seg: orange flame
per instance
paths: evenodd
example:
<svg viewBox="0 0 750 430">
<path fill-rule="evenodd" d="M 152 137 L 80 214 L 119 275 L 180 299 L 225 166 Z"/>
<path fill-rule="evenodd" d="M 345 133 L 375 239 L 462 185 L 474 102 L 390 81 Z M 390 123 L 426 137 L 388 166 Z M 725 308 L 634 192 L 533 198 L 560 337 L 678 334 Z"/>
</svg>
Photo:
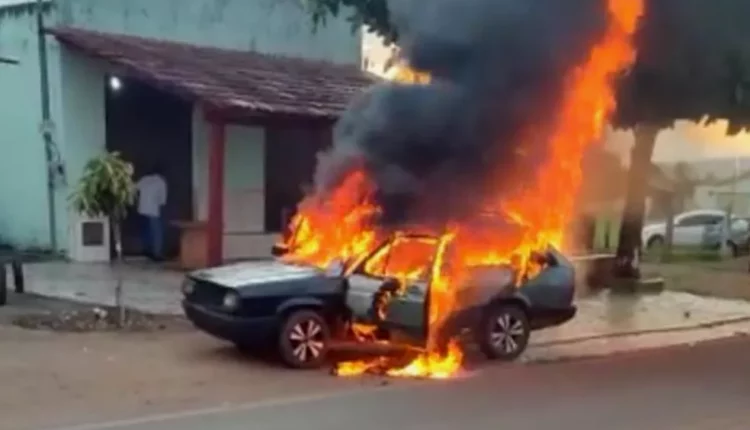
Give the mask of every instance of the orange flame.
<svg viewBox="0 0 750 430">
<path fill-rule="evenodd" d="M 488 213 L 505 213 L 522 227 L 518 235 L 510 238 L 506 232 L 487 231 L 468 224 L 455 225 L 434 235 L 440 238 L 431 278 L 429 319 L 431 328 L 437 326 L 452 310 L 456 301 L 452 289 L 466 268 L 480 265 L 511 264 L 525 272 L 532 269 L 529 255 L 550 245 L 561 247 L 565 231 L 574 216 L 575 195 L 581 184 L 581 161 L 588 147 L 598 141 L 608 117 L 616 106 L 612 82 L 613 74 L 631 64 L 636 55 L 631 39 L 644 8 L 643 0 L 606 0 L 611 17 L 609 25 L 601 40 L 594 45 L 587 60 L 568 74 L 561 108 L 552 125 L 553 132 L 548 140 L 549 156 L 538 173 L 533 187 L 518 190 L 512 195 L 505 194 L 485 202 Z M 317 196 L 307 197 L 301 204 L 294 220 L 294 234 L 287 244 L 291 252 L 286 258 L 322 267 L 337 259 L 347 260 L 360 257 L 373 250 L 381 233 L 372 225 L 371 218 L 380 211 L 371 198 L 373 188 L 364 170 L 356 170 L 349 174 L 339 187 L 324 199 Z M 446 378 L 460 370 L 463 353 L 457 342 L 450 340 L 445 353 L 440 355 L 434 333 L 431 329 L 426 351 L 406 367 L 386 370 L 386 374 L 396 376 Z M 375 360 L 339 363 L 336 373 L 341 376 L 357 375 L 382 366 L 384 360 Z M 400 64 L 393 76 L 401 82 L 409 84 L 429 83 L 430 76 Z M 422 267 L 409 267 L 424 259 L 407 258 L 400 262 L 399 276 L 409 279 Z M 450 242 L 455 245 L 451 255 L 445 256 L 446 245 Z M 358 333 L 372 333 L 368 327 L 358 327 Z"/>
<path fill-rule="evenodd" d="M 431 82 L 431 77 L 429 73 L 416 70 L 410 67 L 405 62 L 401 61 L 393 66 L 387 73 L 386 77 L 390 80 L 406 84 L 427 84 Z"/>
<path fill-rule="evenodd" d="M 304 199 L 300 205 L 298 214 L 292 220 L 293 234 L 287 241 L 286 245 L 293 251 L 284 258 L 325 268 L 338 259 L 345 261 L 368 252 L 376 244 L 376 233 L 370 226 L 372 217 L 378 213 L 378 209 L 371 201 L 372 185 L 363 170 L 355 170 L 344 179 L 340 186 L 327 196 L 312 195 Z"/>
<path fill-rule="evenodd" d="M 461 368 L 463 357 L 463 352 L 456 341 L 451 341 L 448 346 L 448 350 L 444 354 L 428 351 L 422 354 L 408 365 L 399 369 L 391 369 L 386 372 L 387 376 L 400 377 L 414 377 L 438 379 L 445 379 L 454 376 Z"/>
</svg>

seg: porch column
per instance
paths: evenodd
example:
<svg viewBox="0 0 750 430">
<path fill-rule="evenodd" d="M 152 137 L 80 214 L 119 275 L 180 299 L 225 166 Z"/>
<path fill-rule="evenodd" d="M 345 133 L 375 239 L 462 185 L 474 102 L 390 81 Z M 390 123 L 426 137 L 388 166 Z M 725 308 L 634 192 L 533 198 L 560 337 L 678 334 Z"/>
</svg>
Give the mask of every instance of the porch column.
<svg viewBox="0 0 750 430">
<path fill-rule="evenodd" d="M 208 263 L 212 266 L 221 265 L 223 258 L 224 211 L 224 171 L 225 143 L 225 124 L 212 117 L 209 121 L 210 136 L 209 149 L 208 182 L 207 250 Z"/>
</svg>

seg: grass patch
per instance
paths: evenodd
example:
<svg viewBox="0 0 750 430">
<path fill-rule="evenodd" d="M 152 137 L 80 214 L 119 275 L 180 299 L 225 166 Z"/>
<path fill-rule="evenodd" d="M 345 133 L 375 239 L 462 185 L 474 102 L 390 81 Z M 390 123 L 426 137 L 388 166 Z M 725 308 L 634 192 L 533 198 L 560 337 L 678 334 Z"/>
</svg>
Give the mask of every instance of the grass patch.
<svg viewBox="0 0 750 430">
<path fill-rule="evenodd" d="M 683 249 L 677 248 L 667 255 L 664 255 L 660 252 L 648 253 L 644 253 L 643 258 L 643 262 L 662 263 L 673 263 L 696 262 L 713 262 L 722 261 L 723 258 L 719 252 L 715 250 L 708 250 L 685 248 Z"/>
</svg>

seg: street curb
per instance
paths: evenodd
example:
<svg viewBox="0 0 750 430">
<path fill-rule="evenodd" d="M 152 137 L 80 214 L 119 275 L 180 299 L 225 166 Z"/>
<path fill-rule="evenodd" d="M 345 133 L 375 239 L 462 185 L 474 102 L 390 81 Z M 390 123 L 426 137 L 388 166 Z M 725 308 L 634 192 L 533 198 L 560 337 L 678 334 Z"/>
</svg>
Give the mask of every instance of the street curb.
<svg viewBox="0 0 750 430">
<path fill-rule="evenodd" d="M 619 357 L 627 357 L 635 354 L 652 353 L 657 353 L 664 350 L 683 349 L 689 349 L 701 345 L 729 341 L 733 339 L 741 339 L 750 336 L 750 333 L 744 332 L 737 332 L 716 337 L 689 341 L 684 341 L 661 345 L 648 345 L 626 349 L 613 350 L 609 351 L 589 352 L 574 354 L 562 354 L 551 357 L 531 357 L 521 358 L 521 364 L 529 366 L 540 365 L 556 364 L 589 360 L 606 359 L 615 359 Z M 539 347 L 540 350 L 546 347 Z"/>
<path fill-rule="evenodd" d="M 750 316 L 701 323 L 691 325 L 658 329 L 650 329 L 629 331 L 588 336 L 558 340 L 547 341 L 538 343 L 533 343 L 529 346 L 540 347 L 563 345 L 568 345 L 595 340 L 629 337 L 634 337 L 652 334 L 658 334 L 688 332 L 703 329 L 707 329 L 746 322 L 750 322 Z"/>
</svg>

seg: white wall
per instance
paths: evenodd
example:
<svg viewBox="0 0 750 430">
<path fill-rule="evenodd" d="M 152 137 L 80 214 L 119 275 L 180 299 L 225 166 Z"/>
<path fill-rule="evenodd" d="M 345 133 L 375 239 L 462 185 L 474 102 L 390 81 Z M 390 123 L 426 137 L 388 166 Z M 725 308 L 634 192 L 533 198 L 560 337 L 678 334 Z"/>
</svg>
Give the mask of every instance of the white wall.
<svg viewBox="0 0 750 430">
<path fill-rule="evenodd" d="M 733 204 L 735 213 L 744 216 L 750 216 L 750 178 L 746 178 L 734 184 L 726 184 L 719 186 L 706 186 L 698 187 L 692 202 L 694 208 L 726 209 L 729 204 Z M 688 164 L 698 177 L 711 175 L 719 179 L 729 179 L 734 176 L 735 170 L 741 175 L 750 173 L 750 157 L 710 159 Z"/>
<path fill-rule="evenodd" d="M 61 46 L 60 69 L 62 86 L 60 99 L 61 107 L 58 135 L 61 139 L 59 143 L 66 169 L 66 186 L 61 187 L 58 198 L 58 213 L 62 223 L 67 227 L 66 233 L 61 239 L 61 245 L 70 251 L 69 241 L 78 239 L 70 233 L 76 229 L 74 225 L 79 217 L 71 209 L 66 198 L 72 191 L 80 179 L 85 165 L 90 159 L 103 153 L 106 149 L 105 84 L 106 64 L 65 48 Z"/>
</svg>

